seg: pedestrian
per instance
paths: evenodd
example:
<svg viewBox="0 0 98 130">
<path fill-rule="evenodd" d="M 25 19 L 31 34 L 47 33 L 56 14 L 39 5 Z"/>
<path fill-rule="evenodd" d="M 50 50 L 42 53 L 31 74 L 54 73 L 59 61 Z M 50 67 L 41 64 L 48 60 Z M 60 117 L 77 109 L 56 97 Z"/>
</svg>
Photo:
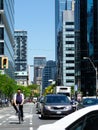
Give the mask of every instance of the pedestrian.
<svg viewBox="0 0 98 130">
<path fill-rule="evenodd" d="M 19 109 L 21 114 L 22 122 L 23 120 L 23 108 L 24 98 L 24 94 L 22 93 L 20 88 L 18 88 L 17 91 L 18 92 L 14 94 L 13 101 L 13 106 L 16 111 L 17 114 L 18 112 L 17 105 L 19 105 Z"/>
</svg>

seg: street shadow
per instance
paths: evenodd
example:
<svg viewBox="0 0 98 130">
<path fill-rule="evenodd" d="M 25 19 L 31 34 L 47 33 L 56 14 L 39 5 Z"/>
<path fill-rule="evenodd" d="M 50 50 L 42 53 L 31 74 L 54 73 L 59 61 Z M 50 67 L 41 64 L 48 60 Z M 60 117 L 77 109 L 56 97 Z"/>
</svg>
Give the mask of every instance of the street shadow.
<svg viewBox="0 0 98 130">
<path fill-rule="evenodd" d="M 23 124 L 23 122 L 19 123 L 18 121 L 13 121 L 15 122 L 12 121 L 8 123 L 11 124 Z"/>
</svg>

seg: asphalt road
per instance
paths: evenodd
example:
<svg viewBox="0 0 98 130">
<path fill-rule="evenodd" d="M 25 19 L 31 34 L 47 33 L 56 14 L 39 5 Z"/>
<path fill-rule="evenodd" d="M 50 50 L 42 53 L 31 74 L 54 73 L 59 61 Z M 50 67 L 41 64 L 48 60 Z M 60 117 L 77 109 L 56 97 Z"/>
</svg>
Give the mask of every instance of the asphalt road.
<svg viewBox="0 0 98 130">
<path fill-rule="evenodd" d="M 43 120 L 39 119 L 39 115 L 37 114 L 36 113 L 35 104 L 31 103 L 28 103 L 24 104 L 24 122 L 20 124 L 18 122 L 18 118 L 15 114 L 15 111 L 13 107 L 12 106 L 1 109 L 0 107 L 0 130 L 37 130 L 38 127 L 43 124 L 48 124 L 53 122 L 59 119 L 45 119 Z"/>
</svg>

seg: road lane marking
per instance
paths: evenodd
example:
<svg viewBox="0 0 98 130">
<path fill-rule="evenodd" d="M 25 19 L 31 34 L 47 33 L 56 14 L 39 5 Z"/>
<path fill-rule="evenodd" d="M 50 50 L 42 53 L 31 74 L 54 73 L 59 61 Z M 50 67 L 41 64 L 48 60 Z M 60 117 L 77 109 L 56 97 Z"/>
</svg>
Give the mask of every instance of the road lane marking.
<svg viewBox="0 0 98 130">
<path fill-rule="evenodd" d="M 30 130 L 33 130 L 33 127 L 30 127 Z"/>
</svg>

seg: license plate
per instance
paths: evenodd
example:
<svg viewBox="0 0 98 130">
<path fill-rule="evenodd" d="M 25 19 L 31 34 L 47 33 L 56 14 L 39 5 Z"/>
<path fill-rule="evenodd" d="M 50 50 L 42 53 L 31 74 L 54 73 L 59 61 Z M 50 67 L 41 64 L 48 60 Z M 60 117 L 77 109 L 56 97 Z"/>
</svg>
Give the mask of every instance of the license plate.
<svg viewBox="0 0 98 130">
<path fill-rule="evenodd" d="M 57 111 L 57 114 L 61 114 L 61 111 Z"/>
</svg>

